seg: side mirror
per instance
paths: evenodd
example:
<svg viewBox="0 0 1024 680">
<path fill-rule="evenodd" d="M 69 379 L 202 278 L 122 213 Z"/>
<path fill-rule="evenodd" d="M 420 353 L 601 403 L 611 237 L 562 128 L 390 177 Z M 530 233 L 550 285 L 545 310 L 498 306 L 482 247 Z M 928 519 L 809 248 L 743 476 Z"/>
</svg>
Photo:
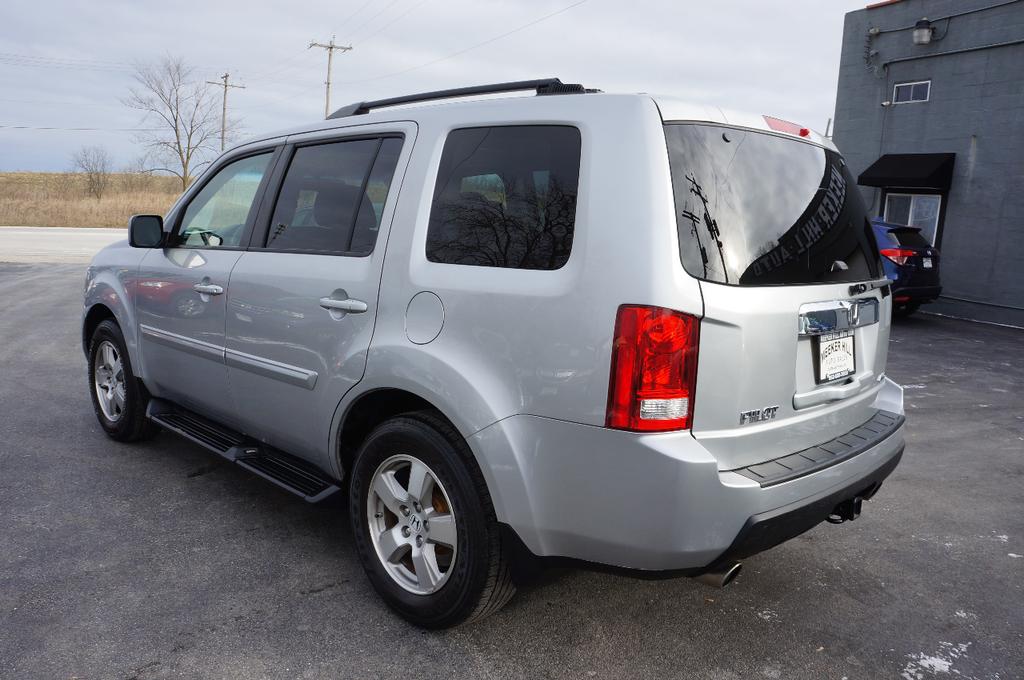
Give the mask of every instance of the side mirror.
<svg viewBox="0 0 1024 680">
<path fill-rule="evenodd" d="M 162 217 L 158 215 L 135 215 L 130 218 L 129 225 L 129 242 L 132 247 L 143 248 L 156 248 L 162 245 L 164 238 Z"/>
</svg>

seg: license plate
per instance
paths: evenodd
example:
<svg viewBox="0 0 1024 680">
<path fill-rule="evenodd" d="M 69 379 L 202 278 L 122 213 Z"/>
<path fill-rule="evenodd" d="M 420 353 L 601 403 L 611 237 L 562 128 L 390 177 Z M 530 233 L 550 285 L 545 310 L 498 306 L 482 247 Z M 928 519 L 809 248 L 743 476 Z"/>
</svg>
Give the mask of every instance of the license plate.
<svg viewBox="0 0 1024 680">
<path fill-rule="evenodd" d="M 927 269 L 932 268 L 933 268 L 933 263 L 932 258 L 928 257 L 924 257 L 926 258 L 923 258 L 923 268 Z"/>
<path fill-rule="evenodd" d="M 817 356 L 818 361 L 817 382 L 822 383 L 834 381 L 853 374 L 855 370 L 855 353 L 854 336 L 852 330 L 817 336 L 818 347 Z"/>
</svg>

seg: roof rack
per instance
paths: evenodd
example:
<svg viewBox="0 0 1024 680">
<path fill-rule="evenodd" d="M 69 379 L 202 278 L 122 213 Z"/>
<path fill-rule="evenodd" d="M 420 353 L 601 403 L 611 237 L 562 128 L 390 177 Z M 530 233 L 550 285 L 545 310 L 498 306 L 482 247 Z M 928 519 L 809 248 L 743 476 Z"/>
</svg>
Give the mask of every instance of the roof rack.
<svg viewBox="0 0 1024 680">
<path fill-rule="evenodd" d="M 364 115 L 373 109 L 410 103 L 459 97 L 536 89 L 536 95 L 567 94 L 576 94 L 598 92 L 598 90 L 584 88 L 581 84 L 564 83 L 558 78 L 541 79 L 500 83 L 459 88 L 407 95 L 386 99 L 353 103 L 337 110 L 330 115 L 327 119 L 336 119 L 356 115 Z"/>
</svg>

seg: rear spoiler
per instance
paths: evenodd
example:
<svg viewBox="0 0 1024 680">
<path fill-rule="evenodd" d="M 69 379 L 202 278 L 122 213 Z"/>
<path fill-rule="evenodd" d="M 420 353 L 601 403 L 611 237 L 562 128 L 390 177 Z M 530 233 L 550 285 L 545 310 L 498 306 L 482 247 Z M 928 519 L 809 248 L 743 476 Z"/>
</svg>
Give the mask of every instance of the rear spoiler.
<svg viewBox="0 0 1024 680">
<path fill-rule="evenodd" d="M 896 223 L 890 223 L 879 220 L 877 221 L 872 221 L 872 225 L 877 227 L 884 228 L 891 232 L 896 232 L 900 231 L 909 232 L 920 232 L 921 228 L 916 226 L 895 224 Z"/>
</svg>

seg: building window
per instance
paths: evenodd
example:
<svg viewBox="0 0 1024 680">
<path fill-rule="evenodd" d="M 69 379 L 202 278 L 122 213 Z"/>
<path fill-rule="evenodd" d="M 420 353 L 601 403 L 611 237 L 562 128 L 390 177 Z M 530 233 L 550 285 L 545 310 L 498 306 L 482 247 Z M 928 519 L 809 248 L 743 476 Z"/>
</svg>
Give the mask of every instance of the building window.
<svg viewBox="0 0 1024 680">
<path fill-rule="evenodd" d="M 934 194 L 921 194 L 887 193 L 885 204 L 884 221 L 889 223 L 917 227 L 921 229 L 921 234 L 930 244 L 934 245 L 936 236 L 942 196 Z"/>
<path fill-rule="evenodd" d="M 930 80 L 926 81 L 921 81 L 896 84 L 894 87 L 893 100 L 894 104 L 899 104 L 919 102 L 928 102 L 930 95 Z"/>
</svg>

